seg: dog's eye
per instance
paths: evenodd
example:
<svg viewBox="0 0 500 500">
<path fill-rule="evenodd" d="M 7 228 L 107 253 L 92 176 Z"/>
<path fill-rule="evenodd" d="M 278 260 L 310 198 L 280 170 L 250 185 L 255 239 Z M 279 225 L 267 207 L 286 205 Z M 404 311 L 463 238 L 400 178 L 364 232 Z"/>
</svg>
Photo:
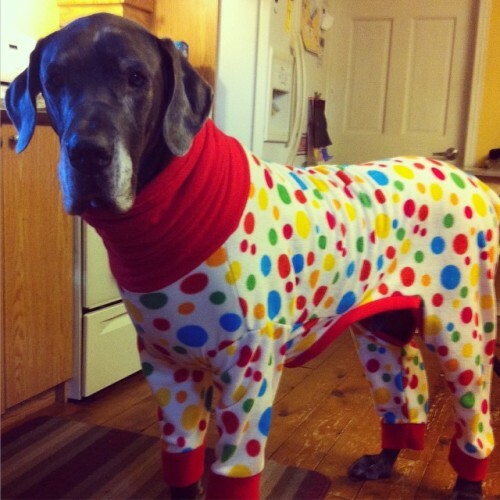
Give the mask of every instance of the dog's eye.
<svg viewBox="0 0 500 500">
<path fill-rule="evenodd" d="M 142 87 L 146 82 L 146 78 L 143 74 L 138 71 L 134 70 L 135 71 L 131 71 L 128 78 L 128 82 L 129 86 L 136 88 Z"/>
</svg>

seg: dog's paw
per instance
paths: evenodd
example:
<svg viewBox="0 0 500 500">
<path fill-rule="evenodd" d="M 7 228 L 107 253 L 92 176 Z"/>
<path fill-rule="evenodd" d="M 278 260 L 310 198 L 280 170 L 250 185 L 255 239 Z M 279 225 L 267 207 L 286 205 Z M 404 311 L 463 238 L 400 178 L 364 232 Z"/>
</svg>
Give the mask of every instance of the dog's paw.
<svg viewBox="0 0 500 500">
<path fill-rule="evenodd" d="M 353 463 L 348 470 L 348 476 L 353 479 L 358 480 L 374 480 L 387 478 L 391 476 L 394 464 L 400 450 L 383 450 L 379 455 L 365 455 Z"/>
<path fill-rule="evenodd" d="M 456 482 L 451 498 L 453 500 L 480 500 L 483 498 L 482 485 L 482 481 L 474 482 L 463 479 L 459 477 Z"/>
</svg>

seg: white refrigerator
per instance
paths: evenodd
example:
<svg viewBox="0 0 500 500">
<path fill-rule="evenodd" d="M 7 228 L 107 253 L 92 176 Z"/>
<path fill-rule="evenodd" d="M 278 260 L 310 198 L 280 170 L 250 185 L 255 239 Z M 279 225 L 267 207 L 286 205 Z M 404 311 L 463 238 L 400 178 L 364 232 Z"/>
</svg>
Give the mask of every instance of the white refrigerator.
<svg viewBox="0 0 500 500">
<path fill-rule="evenodd" d="M 332 19 L 329 13 L 329 0 L 220 0 L 218 55 L 214 110 L 214 121 L 224 132 L 237 138 L 249 149 L 266 160 L 299 165 L 304 164 L 305 156 L 296 155 L 307 129 L 308 99 L 319 93 L 323 98 L 328 94 L 329 52 Z M 305 48 L 304 41 L 311 30 L 315 45 Z"/>
</svg>

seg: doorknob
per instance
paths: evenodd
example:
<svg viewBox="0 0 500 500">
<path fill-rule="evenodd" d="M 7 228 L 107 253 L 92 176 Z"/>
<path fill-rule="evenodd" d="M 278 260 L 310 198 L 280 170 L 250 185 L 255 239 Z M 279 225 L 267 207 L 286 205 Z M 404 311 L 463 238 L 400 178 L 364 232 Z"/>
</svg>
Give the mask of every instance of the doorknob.
<svg viewBox="0 0 500 500">
<path fill-rule="evenodd" d="M 453 160 L 457 158 L 459 153 L 458 149 L 453 147 L 449 147 L 446 151 L 439 152 L 435 152 L 434 151 L 433 156 L 442 158 L 448 160 Z"/>
</svg>

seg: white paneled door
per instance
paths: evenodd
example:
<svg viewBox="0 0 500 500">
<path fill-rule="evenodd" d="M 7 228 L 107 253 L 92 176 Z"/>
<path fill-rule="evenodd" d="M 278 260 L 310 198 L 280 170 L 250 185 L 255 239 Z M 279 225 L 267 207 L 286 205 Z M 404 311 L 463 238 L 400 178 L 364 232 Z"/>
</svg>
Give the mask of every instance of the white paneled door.
<svg viewBox="0 0 500 500">
<path fill-rule="evenodd" d="M 328 107 L 328 122 L 332 134 L 334 163 L 349 163 L 402 155 L 429 155 L 455 148 L 459 151 L 454 163 L 462 165 L 467 121 L 478 2 L 473 0 L 336 0 L 333 4 L 334 26 L 330 92 Z"/>
</svg>

